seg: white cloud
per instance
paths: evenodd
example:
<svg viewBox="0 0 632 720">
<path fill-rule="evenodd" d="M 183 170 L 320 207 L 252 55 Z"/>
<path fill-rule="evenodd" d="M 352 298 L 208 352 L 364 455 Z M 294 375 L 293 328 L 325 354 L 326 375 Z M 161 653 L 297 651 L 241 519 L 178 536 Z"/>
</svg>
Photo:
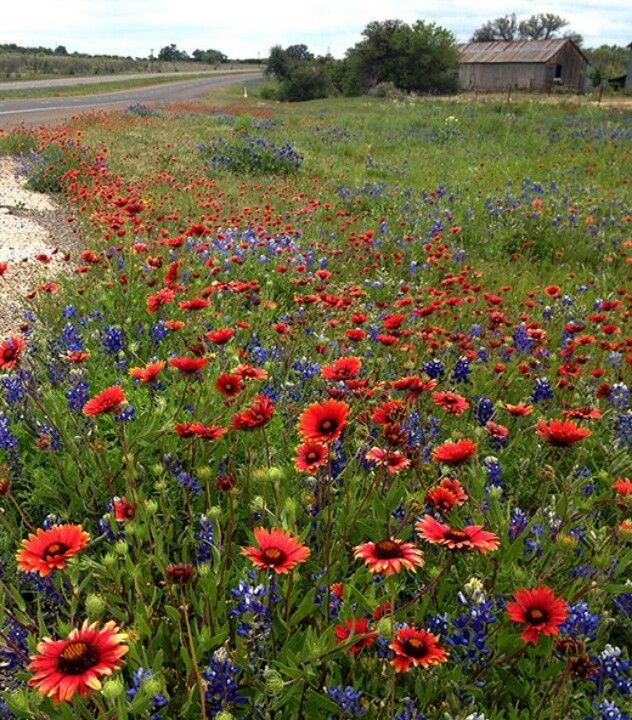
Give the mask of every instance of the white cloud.
<svg viewBox="0 0 632 720">
<path fill-rule="evenodd" d="M 329 50 L 338 56 L 360 39 L 361 30 L 369 21 L 397 18 L 410 22 L 419 19 L 434 21 L 452 30 L 460 41 L 467 39 L 475 28 L 486 20 L 507 13 L 508 7 L 505 0 L 485 0 L 475 5 L 469 0 L 449 0 L 427 6 L 415 0 L 312 0 L 308 2 L 281 0 L 213 3 L 205 0 L 51 0 L 0 0 L 0 42 L 50 46 L 64 44 L 68 49 L 88 52 L 146 56 L 152 47 L 156 51 L 171 41 L 190 52 L 197 47 L 203 48 L 214 47 L 233 57 L 265 55 L 271 45 L 305 42 L 313 51 L 323 53 Z M 519 0 L 510 7 L 520 16 L 527 16 L 535 12 L 554 12 L 568 19 L 572 29 L 583 34 L 588 46 L 629 43 L 629 0 L 604 0 L 600 2 L 560 0 L 555 5 Z"/>
</svg>

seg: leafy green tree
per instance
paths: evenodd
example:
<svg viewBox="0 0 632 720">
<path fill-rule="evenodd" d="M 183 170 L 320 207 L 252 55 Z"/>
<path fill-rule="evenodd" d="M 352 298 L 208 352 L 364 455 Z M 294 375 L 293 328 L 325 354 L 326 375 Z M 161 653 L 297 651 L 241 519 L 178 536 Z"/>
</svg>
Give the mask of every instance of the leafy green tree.
<svg viewBox="0 0 632 720">
<path fill-rule="evenodd" d="M 487 22 L 475 31 L 471 39 L 472 42 L 486 42 L 500 40 L 510 41 L 516 39 L 518 28 L 517 18 L 514 12 L 494 19 Z"/>
<path fill-rule="evenodd" d="M 363 77 L 364 89 L 368 89 L 382 82 L 392 82 L 397 88 L 407 91 L 440 91 L 454 89 L 456 83 L 455 72 L 458 65 L 458 54 L 455 47 L 455 39 L 451 32 L 433 23 L 418 21 L 412 26 L 398 20 L 388 20 L 383 22 L 373 22 L 366 26 L 362 34 L 364 39 L 347 52 L 349 63 Z"/>
<path fill-rule="evenodd" d="M 190 59 L 188 55 L 185 51 L 178 50 L 176 45 L 172 43 L 169 45 L 162 48 L 161 49 L 158 54 L 158 59 L 165 61 L 185 61 Z"/>
<path fill-rule="evenodd" d="M 68 53 L 66 47 L 62 45 L 58 45 L 53 51 L 55 55 L 61 55 L 65 56 L 69 54 Z"/>
<path fill-rule="evenodd" d="M 521 39 L 544 40 L 556 37 L 558 32 L 569 24 L 567 20 L 558 15 L 551 13 L 538 13 L 519 23 L 519 33 Z"/>
</svg>

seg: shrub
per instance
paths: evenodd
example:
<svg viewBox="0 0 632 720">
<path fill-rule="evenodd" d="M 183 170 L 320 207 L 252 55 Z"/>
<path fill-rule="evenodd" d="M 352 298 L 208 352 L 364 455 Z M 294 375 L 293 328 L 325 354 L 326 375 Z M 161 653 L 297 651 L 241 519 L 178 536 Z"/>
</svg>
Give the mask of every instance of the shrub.
<svg viewBox="0 0 632 720">
<path fill-rule="evenodd" d="M 205 164 L 212 174 L 217 174 L 223 172 L 248 172 L 278 174 L 289 174 L 298 170 L 302 165 L 303 157 L 290 142 L 279 146 L 263 137 L 248 137 L 231 143 L 219 138 L 214 139 L 210 145 L 200 147 L 202 154 L 205 159 Z"/>
<path fill-rule="evenodd" d="M 394 83 L 390 81 L 384 81 L 386 82 L 381 82 L 369 90 L 368 94 L 374 97 L 392 99 L 404 97 L 405 93 L 396 87 Z"/>
<path fill-rule="evenodd" d="M 21 156 L 22 172 L 27 176 L 27 185 L 30 189 L 44 193 L 57 193 L 63 191 L 63 176 L 70 170 L 77 167 L 77 151 L 69 147 L 51 144 L 47 146 L 39 153 L 32 149 L 28 153 Z"/>
<path fill-rule="evenodd" d="M 12 132 L 0 138 L 0 156 L 4 155 L 11 156 L 18 156 L 22 154 L 27 153 L 33 150 L 37 147 L 37 140 L 35 136 L 24 132 Z"/>
</svg>

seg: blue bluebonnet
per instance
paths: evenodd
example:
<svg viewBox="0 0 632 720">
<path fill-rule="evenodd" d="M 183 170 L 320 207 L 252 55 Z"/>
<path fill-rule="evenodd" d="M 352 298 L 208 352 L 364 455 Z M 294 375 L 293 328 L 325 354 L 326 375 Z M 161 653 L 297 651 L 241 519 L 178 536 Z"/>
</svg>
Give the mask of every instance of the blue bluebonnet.
<svg viewBox="0 0 632 720">
<path fill-rule="evenodd" d="M 203 489 L 199 482 L 191 475 L 184 471 L 180 471 L 182 472 L 177 473 L 176 478 L 179 485 L 190 492 L 194 495 L 200 495 L 203 493 Z"/>
<path fill-rule="evenodd" d="M 410 698 L 405 698 L 403 701 L 403 705 L 398 708 L 398 712 L 394 716 L 393 720 L 430 720 L 418 709 L 414 700 Z"/>
<path fill-rule="evenodd" d="M 0 720 L 14 720 L 15 717 L 6 704 L 1 698 L 0 700 Z"/>
<path fill-rule="evenodd" d="M 89 392 L 89 385 L 87 382 L 79 381 L 72 385 L 65 394 L 65 397 L 68 401 L 68 407 L 71 412 L 80 414 L 86 402 L 90 399 Z"/>
<path fill-rule="evenodd" d="M 632 619 L 632 591 L 630 591 L 616 596 L 613 600 L 613 604 L 618 612 L 626 616 L 630 619 Z"/>
<path fill-rule="evenodd" d="M 629 449 L 632 449 L 632 410 L 628 410 L 616 416 L 614 423 L 614 432 L 615 438 L 618 444 Z"/>
<path fill-rule="evenodd" d="M 210 659 L 209 664 L 203 672 L 203 676 L 206 681 L 205 697 L 207 704 L 208 718 L 215 718 L 220 711 L 230 709 L 233 705 L 245 703 L 245 699 L 239 692 L 236 677 L 241 669 L 231 661 L 225 649 L 221 648 L 214 652 Z"/>
<path fill-rule="evenodd" d="M 548 378 L 536 378 L 533 391 L 531 397 L 532 402 L 537 403 L 543 401 L 549 400 L 553 398 L 553 392 L 551 382 Z"/>
<path fill-rule="evenodd" d="M 231 588 L 230 592 L 235 601 L 234 607 L 229 610 L 229 617 L 239 618 L 237 633 L 241 636 L 248 636 L 253 630 L 259 633 L 271 627 L 271 617 L 266 602 L 269 595 L 269 588 L 262 584 L 253 584 L 254 575 L 250 572 L 248 576 L 251 583 L 241 579 L 236 587 Z M 275 593 L 272 598 L 272 602 L 279 599 Z"/>
<path fill-rule="evenodd" d="M 136 411 L 134 406 L 130 405 L 126 405 L 123 410 L 114 417 L 115 421 L 120 422 L 131 422 L 135 417 Z"/>
<path fill-rule="evenodd" d="M 587 718 L 587 720 L 630 720 L 630 716 L 621 710 L 614 701 L 605 700 L 602 702 L 596 702 L 594 705 L 594 709 L 598 714 Z"/>
<path fill-rule="evenodd" d="M 169 331 L 164 320 L 159 320 L 151 326 L 150 330 L 150 334 L 153 344 L 157 345 L 169 335 Z"/>
<path fill-rule="evenodd" d="M 3 673 L 12 673 L 23 668 L 29 659 L 28 631 L 13 618 L 7 617 L 2 627 L 3 644 L 0 648 L 0 665 Z"/>
<path fill-rule="evenodd" d="M 116 355 L 125 349 L 125 336 L 123 331 L 114 327 L 108 327 L 103 330 L 103 337 L 102 342 L 105 353 L 109 355 Z"/>
<path fill-rule="evenodd" d="M 617 409 L 624 410 L 630 405 L 630 391 L 627 385 L 623 381 L 612 385 L 608 399 L 611 405 Z"/>
<path fill-rule="evenodd" d="M 197 521 L 198 529 L 194 536 L 196 541 L 195 556 L 194 564 L 200 564 L 212 560 L 212 550 L 215 544 L 213 524 L 210 518 L 204 515 L 200 515 Z"/>
<path fill-rule="evenodd" d="M 437 379 L 443 376 L 445 372 L 444 364 L 438 359 L 434 359 L 423 363 L 422 367 L 422 371 L 432 379 Z"/>
<path fill-rule="evenodd" d="M 64 347 L 68 352 L 79 352 L 84 350 L 84 346 L 80 332 L 72 322 L 68 322 L 62 330 L 61 340 Z"/>
<path fill-rule="evenodd" d="M 18 447 L 19 443 L 17 439 L 13 435 L 10 429 L 11 423 L 10 419 L 4 415 L 0 415 L 0 449 L 11 451 Z"/>
<path fill-rule="evenodd" d="M 325 688 L 330 699 L 338 705 L 344 716 L 348 717 L 361 716 L 367 711 L 360 704 L 363 697 L 363 692 L 355 689 L 350 686 L 338 685 L 340 686 Z"/>
<path fill-rule="evenodd" d="M 497 620 L 492 600 L 487 600 L 480 602 L 469 602 L 460 592 L 458 596 L 460 602 L 464 605 L 464 611 L 457 617 L 452 620 L 453 630 L 444 636 L 445 643 L 453 648 L 453 655 L 459 658 L 464 667 L 479 667 L 484 664 L 491 651 L 487 644 L 488 627 Z"/>
<path fill-rule="evenodd" d="M 492 401 L 486 397 L 481 397 L 478 401 L 475 411 L 475 416 L 477 421 L 480 426 L 485 426 L 488 421 L 494 416 L 494 407 Z"/>
<path fill-rule="evenodd" d="M 29 372 L 19 369 L 8 376 L 2 378 L 2 383 L 4 390 L 4 398 L 8 405 L 20 403 L 26 396 L 27 390 L 32 384 L 32 379 Z"/>
<path fill-rule="evenodd" d="M 470 361 L 465 357 L 461 357 L 456 363 L 453 370 L 452 378 L 454 382 L 459 383 L 469 383 L 469 374 L 471 369 L 470 365 Z"/>
<path fill-rule="evenodd" d="M 495 456 L 488 456 L 484 458 L 483 463 L 487 476 L 486 487 L 497 487 L 502 488 L 503 484 L 502 479 L 503 471 L 499 461 Z"/>
<path fill-rule="evenodd" d="M 134 671 L 132 678 L 132 685 L 127 689 L 126 694 L 130 702 L 133 701 L 141 690 L 144 683 L 153 677 L 153 672 L 145 669 L 141 667 Z M 151 707 L 149 711 L 149 720 L 159 720 L 164 716 L 160 711 L 168 705 L 167 699 L 161 694 L 156 694 L 151 697 Z"/>
<path fill-rule="evenodd" d="M 596 692 L 601 695 L 607 690 L 618 695 L 625 696 L 630 696 L 632 693 L 632 662 L 628 661 L 623 658 L 621 649 L 617 646 L 607 645 L 599 655 L 590 658 L 597 664 L 598 670 L 591 678 L 596 684 Z"/>
<path fill-rule="evenodd" d="M 584 638 L 592 640 L 596 638 L 597 631 L 600 621 L 600 615 L 591 613 L 586 602 L 579 602 L 568 607 L 568 615 L 567 619 L 560 627 L 560 632 L 566 635 L 570 635 L 574 638 Z"/>
</svg>

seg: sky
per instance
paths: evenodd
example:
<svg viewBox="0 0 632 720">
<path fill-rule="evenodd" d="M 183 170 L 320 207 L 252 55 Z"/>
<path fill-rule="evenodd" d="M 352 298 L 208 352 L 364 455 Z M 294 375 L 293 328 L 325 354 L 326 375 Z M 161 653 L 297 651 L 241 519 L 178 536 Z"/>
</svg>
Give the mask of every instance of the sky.
<svg viewBox="0 0 632 720">
<path fill-rule="evenodd" d="M 234 58 L 266 56 L 270 46 L 304 43 L 316 54 L 330 53 L 341 58 L 346 49 L 359 41 L 362 29 L 372 20 L 400 19 L 410 23 L 420 19 L 435 22 L 452 31 L 460 42 L 468 40 L 474 30 L 487 20 L 512 11 L 520 18 L 539 12 L 554 12 L 569 20 L 569 29 L 583 34 L 587 48 L 607 44 L 627 45 L 632 39 L 632 5 L 630 0 L 558 0 L 553 4 L 516 0 L 511 6 L 504 0 L 448 0 L 427 2 L 406 0 L 236 0 L 231 2 L 206 0 L 0 0 L 0 43 L 52 47 L 63 45 L 70 51 L 145 57 L 171 42 L 190 53 L 197 48 L 215 48 Z"/>
</svg>

